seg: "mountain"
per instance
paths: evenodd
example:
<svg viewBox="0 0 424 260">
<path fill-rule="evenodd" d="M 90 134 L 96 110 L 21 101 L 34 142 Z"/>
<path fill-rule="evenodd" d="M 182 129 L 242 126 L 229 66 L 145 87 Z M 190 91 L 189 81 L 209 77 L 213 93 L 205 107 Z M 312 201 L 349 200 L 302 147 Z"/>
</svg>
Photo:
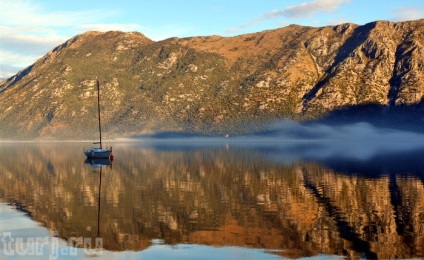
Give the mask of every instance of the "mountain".
<svg viewBox="0 0 424 260">
<path fill-rule="evenodd" d="M 33 64 L 0 84 L 0 103 L 1 115 L 0 138 L 51 138 L 56 139 L 96 137 L 96 77 L 101 83 L 103 129 L 112 136 L 121 136 L 164 131 L 182 131 L 209 134 L 237 134 L 256 130 L 266 123 L 281 119 L 305 120 L 327 118 L 333 115 L 344 115 L 363 107 L 375 107 L 382 113 L 389 111 L 422 111 L 424 95 L 424 19 L 413 21 L 396 23 L 384 21 L 377 21 L 363 25 L 345 24 L 317 28 L 293 25 L 278 29 L 231 37 L 212 36 L 183 38 L 172 38 L 156 42 L 137 32 L 88 32 L 74 37 L 52 50 Z"/>
</svg>

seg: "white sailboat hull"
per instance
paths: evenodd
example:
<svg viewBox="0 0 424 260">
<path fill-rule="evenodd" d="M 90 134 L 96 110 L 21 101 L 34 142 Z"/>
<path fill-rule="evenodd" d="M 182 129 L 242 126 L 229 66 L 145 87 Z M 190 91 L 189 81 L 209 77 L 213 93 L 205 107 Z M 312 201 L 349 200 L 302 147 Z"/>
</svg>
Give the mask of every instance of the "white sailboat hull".
<svg viewBox="0 0 424 260">
<path fill-rule="evenodd" d="M 110 150 L 103 149 L 94 147 L 87 150 L 84 151 L 84 152 L 87 157 L 87 158 L 94 159 L 105 159 L 105 158 L 109 159 L 111 155 L 112 151 Z"/>
</svg>

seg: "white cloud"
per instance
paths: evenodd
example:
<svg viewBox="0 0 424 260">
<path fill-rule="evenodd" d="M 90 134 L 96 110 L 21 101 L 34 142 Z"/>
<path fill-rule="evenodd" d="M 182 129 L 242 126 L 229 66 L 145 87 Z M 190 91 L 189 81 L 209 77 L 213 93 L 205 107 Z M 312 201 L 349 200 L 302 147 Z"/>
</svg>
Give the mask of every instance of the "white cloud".
<svg viewBox="0 0 424 260">
<path fill-rule="evenodd" d="M 411 20 L 422 19 L 424 16 L 424 8 L 399 8 L 392 11 L 395 15 L 395 17 L 390 20 L 397 22 L 400 21 L 407 21 Z"/>
<path fill-rule="evenodd" d="M 16 74 L 16 72 L 21 70 L 24 68 L 22 67 L 18 67 L 12 66 L 5 64 L 0 64 L 0 80 L 8 78 Z"/>
<path fill-rule="evenodd" d="M 32 54 L 38 53 L 42 54 L 51 49 L 52 47 L 60 44 L 67 40 L 67 37 L 54 36 L 46 37 L 42 36 L 32 35 L 14 33 L 12 34 L 0 34 L 1 39 L 0 44 L 0 49 L 27 55 Z"/>
<path fill-rule="evenodd" d="M 8 65 L 12 67 L 24 67 L 28 66 L 33 63 L 39 58 L 43 55 L 37 54 L 30 54 L 24 55 L 16 52 L 12 52 L 5 50 L 0 49 L 0 58 L 1 62 Z"/>
<path fill-rule="evenodd" d="M 21 70 L 25 68 L 23 67 L 17 67 L 6 64 L 0 64 L 0 80 L 2 79 L 6 79 L 11 77 L 16 74 L 16 72 L 20 71 Z"/>
<path fill-rule="evenodd" d="M 54 32 L 47 30 L 41 30 L 34 27 L 12 27 L 0 26 L 0 59 L 2 63 L 10 65 L 10 68 L 17 67 L 25 67 L 29 65 L 45 54 L 54 47 L 66 41 L 68 37 L 54 34 Z"/>
<path fill-rule="evenodd" d="M 50 11 L 44 6 L 35 1 L 27 0 L 0 0 L 0 59 L 3 64 L 7 64 L 9 67 L 8 74 L 14 67 L 18 68 L 28 66 L 53 48 L 62 43 L 76 34 L 76 29 L 83 29 L 85 23 L 91 23 L 95 25 L 97 21 L 117 15 L 117 11 L 108 11 L 99 9 L 79 11 Z M 110 30 L 124 30 L 138 27 L 135 25 L 121 25 L 113 24 L 109 26 Z M 98 27 L 106 28 L 106 24 L 101 26 L 97 23 Z M 6 73 L 4 69 L 1 70 L 2 75 Z"/>
<path fill-rule="evenodd" d="M 294 6 L 290 6 L 280 10 L 274 10 L 263 15 L 253 20 L 248 23 L 235 28 L 230 29 L 225 33 L 232 34 L 244 29 L 255 26 L 257 24 L 263 21 L 270 20 L 283 17 L 288 18 L 298 18 L 311 17 L 318 13 L 332 11 L 339 9 L 341 4 L 346 3 L 351 1 L 349 0 L 315 0 L 303 3 Z"/>
<path fill-rule="evenodd" d="M 306 17 L 310 17 L 320 12 L 324 12 L 337 10 L 342 3 L 350 2 L 350 0 L 316 0 L 304 3 L 294 6 L 290 6 L 280 11 L 279 16 L 282 16 L 290 18 Z"/>
<path fill-rule="evenodd" d="M 93 21 L 96 19 L 108 17 L 114 15 L 114 13 L 109 11 L 101 10 L 77 11 L 69 12 L 61 11 L 49 12 L 42 6 L 31 1 L 17 0 L 12 1 L 6 0 L 0 0 L 0 5 L 2 9 L 0 17 L 0 24 L 18 26 L 25 26 L 30 23 L 33 26 L 42 26 L 53 27 L 68 26 L 80 23 L 83 21 L 88 22 Z"/>
</svg>

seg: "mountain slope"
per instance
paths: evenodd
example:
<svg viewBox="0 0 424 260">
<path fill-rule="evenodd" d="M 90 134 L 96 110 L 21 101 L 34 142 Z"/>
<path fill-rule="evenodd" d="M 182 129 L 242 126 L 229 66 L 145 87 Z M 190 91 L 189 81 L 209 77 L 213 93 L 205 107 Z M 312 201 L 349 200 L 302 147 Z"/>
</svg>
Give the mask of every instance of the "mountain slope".
<svg viewBox="0 0 424 260">
<path fill-rule="evenodd" d="M 154 131 L 186 131 L 221 134 L 248 132 L 266 122 L 284 118 L 301 119 L 321 118 L 334 111 L 351 107 L 373 104 L 386 107 L 413 106 L 422 102 L 424 94 L 424 19 L 415 21 L 395 23 L 380 21 L 361 26 L 348 24 L 318 28 L 293 25 L 279 29 L 231 37 L 210 36 L 206 37 L 176 38 L 155 42 L 138 33 L 109 32 L 105 33 L 91 32 L 76 36 L 51 51 L 32 65 L 6 81 L 0 82 L 0 103 L 1 115 L 0 138 L 92 138 L 96 136 L 96 103 L 95 78 L 100 80 L 102 99 L 102 117 L 105 130 L 115 136 L 137 134 Z"/>
</svg>

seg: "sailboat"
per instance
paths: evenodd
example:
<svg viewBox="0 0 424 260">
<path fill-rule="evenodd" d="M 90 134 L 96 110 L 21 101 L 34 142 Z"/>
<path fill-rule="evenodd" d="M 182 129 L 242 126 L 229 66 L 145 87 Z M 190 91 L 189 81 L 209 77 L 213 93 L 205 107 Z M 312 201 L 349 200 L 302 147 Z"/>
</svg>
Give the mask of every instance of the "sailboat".
<svg viewBox="0 0 424 260">
<path fill-rule="evenodd" d="M 99 81 L 97 79 L 97 84 L 98 104 L 98 117 L 99 137 L 99 142 L 92 143 L 95 144 L 99 144 L 99 147 L 93 147 L 87 150 L 83 150 L 88 159 L 108 159 L 113 160 L 112 149 L 112 147 L 108 148 L 109 149 L 104 149 L 102 145 L 102 141 L 101 122 L 101 117 L 100 96 L 100 90 Z"/>
</svg>

